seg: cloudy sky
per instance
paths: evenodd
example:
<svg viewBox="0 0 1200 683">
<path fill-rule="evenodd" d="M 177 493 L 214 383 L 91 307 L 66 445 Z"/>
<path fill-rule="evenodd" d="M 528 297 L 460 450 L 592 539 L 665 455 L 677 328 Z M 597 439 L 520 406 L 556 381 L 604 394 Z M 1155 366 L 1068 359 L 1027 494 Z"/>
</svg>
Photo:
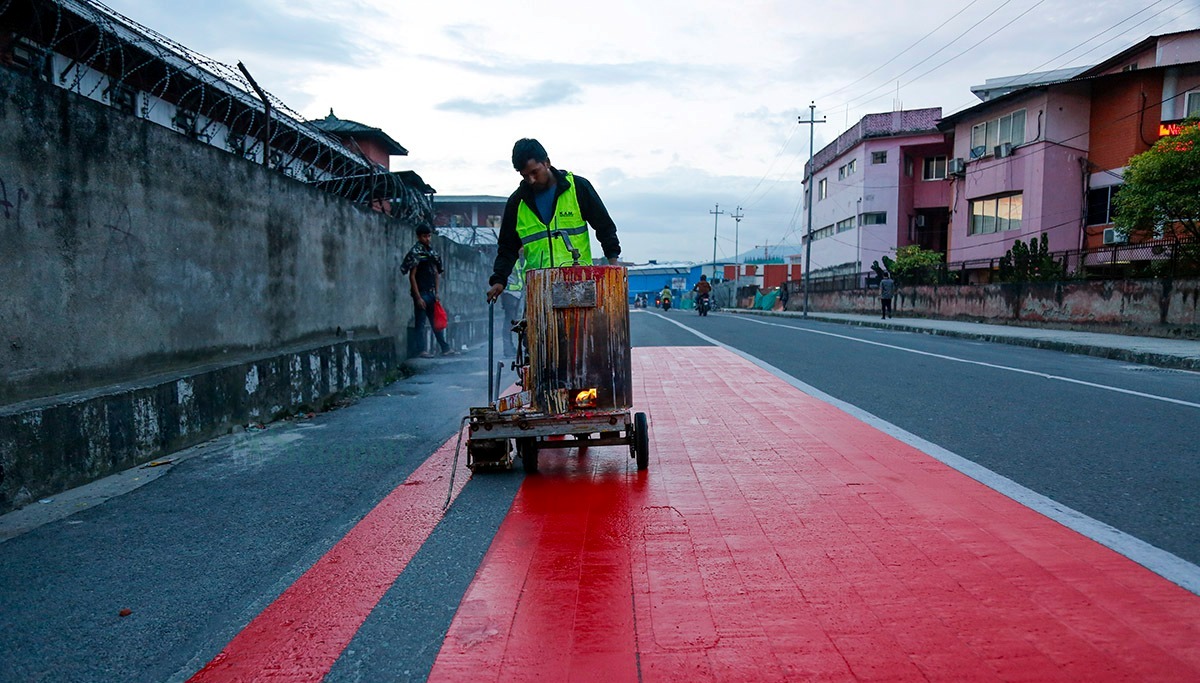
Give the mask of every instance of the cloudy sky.
<svg viewBox="0 0 1200 683">
<path fill-rule="evenodd" d="M 411 152 L 392 161 L 393 170 L 414 169 L 441 194 L 509 195 L 519 180 L 510 163 L 512 142 L 524 136 L 540 138 L 555 165 L 592 179 L 617 223 L 626 259 L 707 261 L 713 255 L 714 207 L 719 203 L 717 256 L 724 259 L 735 254 L 735 210 L 743 208 L 736 239 L 740 251 L 766 244 L 799 243 L 801 180 L 809 149 L 809 128 L 796 122 L 816 102 L 815 146 L 818 150 L 865 114 L 903 108 L 941 107 L 946 115 L 976 102 L 969 88 L 990 78 L 1094 63 L 1150 35 L 1200 27 L 1200 0 L 954 0 L 938 3 L 901 0 L 843 2 L 667 0 L 564 2 L 325 0 L 214 0 L 193 4 L 170 0 L 107 0 L 112 9 L 204 55 L 231 65 L 243 61 L 260 84 L 308 119 L 329 113 L 384 129 Z"/>
</svg>

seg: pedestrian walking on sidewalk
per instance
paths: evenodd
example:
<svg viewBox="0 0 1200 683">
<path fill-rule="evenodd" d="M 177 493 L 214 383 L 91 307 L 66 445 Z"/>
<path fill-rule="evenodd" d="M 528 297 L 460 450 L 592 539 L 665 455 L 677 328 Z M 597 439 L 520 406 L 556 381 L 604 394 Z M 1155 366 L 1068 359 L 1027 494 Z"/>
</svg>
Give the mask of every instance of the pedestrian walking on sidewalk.
<svg viewBox="0 0 1200 683">
<path fill-rule="evenodd" d="M 508 199 L 501 222 L 493 273 L 490 278 L 487 300 L 493 303 L 504 291 L 523 244 L 527 269 L 571 266 L 574 260 L 566 243 L 579 252 L 580 265 L 592 265 L 589 224 L 595 231 L 609 265 L 617 265 L 621 251 L 615 224 L 593 186 L 587 179 L 552 166 L 546 150 L 536 139 L 524 138 L 515 143 L 512 155 L 513 168 L 523 177 L 519 187 Z"/>
<path fill-rule="evenodd" d="M 892 312 L 892 302 L 895 292 L 895 283 L 890 273 L 885 273 L 879 284 L 880 299 L 882 310 L 882 319 L 887 319 L 893 317 Z"/>
<path fill-rule="evenodd" d="M 779 299 L 781 303 L 781 310 L 787 311 L 787 304 L 789 297 L 789 287 L 787 282 L 785 282 L 780 285 L 779 294 Z"/>
<path fill-rule="evenodd" d="M 440 301 L 439 293 L 440 275 L 444 270 L 441 258 L 431 246 L 432 226 L 425 224 L 416 227 L 417 241 L 406 255 L 401 265 L 401 272 L 409 276 L 410 292 L 413 299 L 415 316 L 414 329 L 422 349 L 419 357 L 430 358 L 434 355 L 426 348 L 426 338 L 424 332 L 425 323 L 432 320 L 434 308 Z M 436 340 L 440 347 L 442 355 L 454 355 L 458 353 L 452 349 L 445 338 L 445 331 L 431 324 Z"/>
</svg>

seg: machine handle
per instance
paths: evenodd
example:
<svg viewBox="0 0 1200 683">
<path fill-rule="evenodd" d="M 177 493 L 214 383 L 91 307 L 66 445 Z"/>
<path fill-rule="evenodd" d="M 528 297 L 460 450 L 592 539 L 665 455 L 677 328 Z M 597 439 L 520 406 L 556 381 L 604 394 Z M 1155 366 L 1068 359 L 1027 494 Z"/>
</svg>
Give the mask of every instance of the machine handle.
<svg viewBox="0 0 1200 683">
<path fill-rule="evenodd" d="M 563 241 L 566 248 L 572 254 L 573 260 L 573 265 L 578 266 L 580 257 L 580 251 L 573 246 L 569 239 L 568 235 L 563 230 L 558 230 L 552 234 L 559 236 Z"/>
</svg>

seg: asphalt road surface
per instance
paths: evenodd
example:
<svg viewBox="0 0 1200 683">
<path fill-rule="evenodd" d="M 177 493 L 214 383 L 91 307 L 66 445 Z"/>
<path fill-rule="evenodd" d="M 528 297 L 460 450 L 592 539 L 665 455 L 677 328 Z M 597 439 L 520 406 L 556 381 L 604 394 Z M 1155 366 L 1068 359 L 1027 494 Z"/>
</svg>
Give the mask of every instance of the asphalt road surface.
<svg viewBox="0 0 1200 683">
<path fill-rule="evenodd" d="M 452 436 L 467 408 L 486 400 L 486 354 L 477 350 L 461 358 L 424 363 L 422 372 L 334 412 L 219 439 L 179 455 L 159 478 L 136 470 L 120 481 L 100 482 L 91 497 L 58 496 L 44 507 L 50 521 L 0 543 L 0 681 L 184 681 L 201 668 Z M 1194 563 L 1200 563 L 1200 465 L 1195 438 L 1199 428 L 1200 375 L 1019 347 L 796 320 L 674 311 L 636 311 L 630 316 L 634 346 L 678 346 L 678 353 L 704 353 L 712 344 L 684 327 L 771 364 L 794 378 L 1103 522 Z M 460 601 L 523 479 L 518 471 L 472 478 L 430 536 L 357 631 L 326 678 L 334 681 L 426 679 Z"/>
<path fill-rule="evenodd" d="M 633 314 L 634 344 L 671 346 L 702 341 L 679 324 L 751 355 L 816 388 L 1080 512 L 1196 564 L 1200 564 L 1200 409 L 1200 373 L 1163 369 L 1059 352 L 948 337 L 783 318 L 714 313 L 703 319 L 691 311 L 652 311 Z"/>
</svg>

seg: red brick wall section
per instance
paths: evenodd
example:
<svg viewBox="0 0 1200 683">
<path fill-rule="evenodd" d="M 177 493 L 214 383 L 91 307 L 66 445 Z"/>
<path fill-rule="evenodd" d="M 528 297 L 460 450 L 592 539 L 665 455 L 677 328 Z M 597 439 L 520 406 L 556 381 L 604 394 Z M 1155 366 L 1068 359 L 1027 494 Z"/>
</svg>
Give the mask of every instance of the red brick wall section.
<svg viewBox="0 0 1200 683">
<path fill-rule="evenodd" d="M 1125 167 L 1129 158 L 1147 150 L 1158 139 L 1158 124 L 1161 119 L 1162 73 L 1132 73 L 1125 77 L 1114 79 L 1111 84 L 1097 84 L 1093 90 L 1090 126 L 1090 145 L 1089 158 L 1092 172 Z"/>
</svg>

